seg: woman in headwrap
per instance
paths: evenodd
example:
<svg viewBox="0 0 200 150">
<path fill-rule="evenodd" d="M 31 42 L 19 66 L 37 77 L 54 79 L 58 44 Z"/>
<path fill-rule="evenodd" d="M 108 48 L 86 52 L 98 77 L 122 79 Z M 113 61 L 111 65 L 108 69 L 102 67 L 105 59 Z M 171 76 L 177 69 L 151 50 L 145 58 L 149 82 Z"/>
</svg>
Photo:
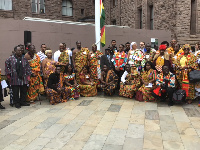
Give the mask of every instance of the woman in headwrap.
<svg viewBox="0 0 200 150">
<path fill-rule="evenodd" d="M 47 87 L 47 82 L 50 74 L 55 72 L 55 68 L 56 62 L 53 60 L 52 55 L 52 50 L 46 50 L 45 53 L 45 55 L 48 57 L 46 58 L 42 61 L 42 69 L 44 76 L 44 86 L 46 90 Z"/>
<path fill-rule="evenodd" d="M 179 55 L 177 59 L 177 64 L 176 62 L 177 67 L 176 75 L 180 85 L 181 85 L 182 89 L 186 91 L 186 99 L 188 103 L 192 103 L 193 98 L 194 100 L 195 92 L 195 85 L 193 83 L 189 83 L 189 79 L 188 76 L 189 72 L 196 68 L 196 57 L 191 53 L 190 52 L 191 48 L 189 44 L 186 44 L 181 48 L 185 51 Z"/>
<path fill-rule="evenodd" d="M 164 51 L 166 50 L 166 45 L 160 45 L 159 49 L 153 59 L 153 64 L 154 64 L 156 69 L 159 73 L 162 72 L 162 66 L 164 66 L 164 65 L 169 67 L 170 71 L 173 72 L 172 63 L 172 61 L 169 53 Z"/>
</svg>

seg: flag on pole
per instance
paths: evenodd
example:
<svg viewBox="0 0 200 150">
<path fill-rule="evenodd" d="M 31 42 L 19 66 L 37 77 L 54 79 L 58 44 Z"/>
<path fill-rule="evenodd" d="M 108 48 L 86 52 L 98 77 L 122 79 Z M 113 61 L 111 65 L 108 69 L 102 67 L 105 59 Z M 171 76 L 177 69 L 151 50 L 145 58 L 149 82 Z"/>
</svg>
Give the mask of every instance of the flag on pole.
<svg viewBox="0 0 200 150">
<path fill-rule="evenodd" d="M 105 45 L 105 12 L 102 0 L 100 0 L 100 15 L 101 13 L 100 19 L 100 23 L 101 37 L 101 44 L 103 48 Z"/>
</svg>

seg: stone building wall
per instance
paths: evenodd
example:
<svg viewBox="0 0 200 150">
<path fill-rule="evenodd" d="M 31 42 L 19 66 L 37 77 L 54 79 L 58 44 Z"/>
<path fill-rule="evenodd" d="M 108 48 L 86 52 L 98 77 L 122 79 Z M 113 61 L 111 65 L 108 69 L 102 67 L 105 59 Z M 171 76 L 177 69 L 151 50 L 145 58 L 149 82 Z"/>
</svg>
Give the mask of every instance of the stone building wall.
<svg viewBox="0 0 200 150">
<path fill-rule="evenodd" d="M 73 8 L 73 16 L 62 16 L 62 0 L 46 0 L 45 3 L 45 12 L 44 14 L 40 13 L 32 13 L 31 4 L 31 0 L 14 0 L 12 1 L 13 9 L 10 11 L 8 11 L 0 10 L 0 18 L 12 18 L 21 20 L 22 19 L 25 17 L 33 17 L 50 19 L 61 20 L 78 21 L 79 19 L 91 16 L 94 16 L 95 10 L 94 0 L 72 0 Z M 84 14 L 81 14 L 81 9 L 84 9 Z"/>
<path fill-rule="evenodd" d="M 149 6 L 153 6 L 154 15 L 153 24 L 153 29 L 160 30 L 167 30 L 171 31 L 171 37 L 176 39 L 178 40 L 180 44 L 189 43 L 193 45 L 197 42 L 200 41 L 200 5 L 200 0 L 195 0 L 197 5 L 196 6 L 197 9 L 196 14 L 196 33 L 192 35 L 191 36 L 190 29 L 191 7 L 191 0 L 169 0 L 165 1 L 161 0 L 117 0 L 118 1 L 116 6 L 114 8 L 111 4 L 113 0 L 105 0 L 106 20 L 106 24 L 112 24 L 112 20 L 116 20 L 116 25 L 127 26 L 138 29 L 139 27 L 139 14 L 138 10 L 142 8 L 142 29 L 150 29 L 150 23 L 149 18 L 150 20 Z M 120 1 L 121 1 L 121 6 L 118 5 L 120 5 Z M 119 21 L 120 19 L 121 17 L 121 22 Z"/>
</svg>

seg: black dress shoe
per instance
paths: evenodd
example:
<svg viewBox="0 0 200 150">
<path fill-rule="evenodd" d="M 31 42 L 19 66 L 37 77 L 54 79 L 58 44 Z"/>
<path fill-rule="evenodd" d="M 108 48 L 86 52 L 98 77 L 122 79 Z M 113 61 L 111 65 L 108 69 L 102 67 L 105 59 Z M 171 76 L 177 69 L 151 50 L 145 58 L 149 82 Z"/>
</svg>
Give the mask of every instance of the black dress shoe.
<svg viewBox="0 0 200 150">
<path fill-rule="evenodd" d="M 15 104 L 16 109 L 17 108 L 21 108 L 21 106 L 18 102 L 17 104 Z"/>
<path fill-rule="evenodd" d="M 10 103 L 9 105 L 12 107 L 15 105 Z"/>
<path fill-rule="evenodd" d="M 5 107 L 1 105 L 1 102 L 0 104 L 0 109 L 5 109 Z"/>
<path fill-rule="evenodd" d="M 30 104 L 25 102 L 20 104 L 22 105 L 20 106 L 30 106 Z"/>
</svg>

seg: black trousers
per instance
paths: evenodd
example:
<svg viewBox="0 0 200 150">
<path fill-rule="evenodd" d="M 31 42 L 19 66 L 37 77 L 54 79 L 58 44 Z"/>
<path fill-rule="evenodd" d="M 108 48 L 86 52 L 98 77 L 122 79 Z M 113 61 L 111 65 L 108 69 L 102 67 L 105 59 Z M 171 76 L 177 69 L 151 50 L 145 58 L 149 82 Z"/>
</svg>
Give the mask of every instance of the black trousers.
<svg viewBox="0 0 200 150">
<path fill-rule="evenodd" d="M 3 100 L 3 98 L 2 87 L 0 83 L 0 102 L 4 101 Z"/>
<path fill-rule="evenodd" d="M 165 98 L 167 96 L 169 100 L 169 103 L 173 103 L 172 98 L 173 98 L 173 94 L 175 90 L 175 88 L 169 87 L 166 88 L 166 93 L 162 93 L 161 98 Z"/>
<path fill-rule="evenodd" d="M 21 104 L 26 102 L 27 90 L 27 85 L 12 85 L 13 97 L 13 104 Z"/>
<path fill-rule="evenodd" d="M 117 73 L 118 79 L 117 89 L 120 89 L 120 86 L 121 78 L 124 72 L 124 70 L 117 71 L 115 70 L 116 75 Z"/>
</svg>

